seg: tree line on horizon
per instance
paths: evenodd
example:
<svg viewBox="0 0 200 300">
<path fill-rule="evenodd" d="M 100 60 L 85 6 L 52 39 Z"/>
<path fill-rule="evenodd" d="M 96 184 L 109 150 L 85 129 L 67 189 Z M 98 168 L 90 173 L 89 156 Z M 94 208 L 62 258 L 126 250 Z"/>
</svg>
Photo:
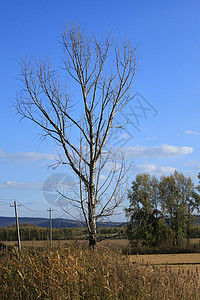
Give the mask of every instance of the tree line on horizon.
<svg viewBox="0 0 200 300">
<path fill-rule="evenodd" d="M 20 237 L 22 241 L 44 240 L 49 240 L 49 228 L 45 228 L 37 226 L 23 224 L 20 227 Z M 83 228 L 52 228 L 52 236 L 53 240 L 78 240 L 87 239 L 87 229 Z M 126 238 L 126 229 L 121 230 L 121 227 L 103 227 L 98 229 L 98 234 L 105 237 L 109 237 L 112 236 L 117 239 Z M 0 241 L 17 241 L 17 234 L 15 226 L 0 228 Z"/>
</svg>

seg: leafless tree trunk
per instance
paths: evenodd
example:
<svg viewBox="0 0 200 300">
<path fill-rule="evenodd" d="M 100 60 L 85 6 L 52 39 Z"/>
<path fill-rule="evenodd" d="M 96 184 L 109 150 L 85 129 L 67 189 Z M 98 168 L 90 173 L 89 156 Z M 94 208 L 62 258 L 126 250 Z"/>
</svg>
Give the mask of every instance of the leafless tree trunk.
<svg viewBox="0 0 200 300">
<path fill-rule="evenodd" d="M 73 25 L 65 28 L 60 40 L 64 50 L 64 71 L 59 72 L 52 68 L 49 60 L 21 59 L 21 72 L 22 88 L 17 97 L 15 103 L 17 111 L 22 117 L 31 120 L 41 128 L 44 138 L 50 137 L 64 150 L 64 156 L 60 155 L 57 164 L 68 164 L 79 179 L 79 190 L 76 197 L 72 198 L 65 196 L 70 205 L 79 209 L 84 217 L 84 221 L 88 229 L 90 246 L 95 246 L 97 230 L 96 221 L 101 218 L 111 216 L 117 206 L 121 203 L 122 199 L 120 192 L 126 172 L 125 164 L 123 156 L 116 155 L 111 148 L 113 133 L 121 128 L 114 126 L 113 121 L 117 114 L 131 99 L 131 88 L 137 65 L 137 49 L 132 47 L 132 44 L 125 39 L 119 44 L 111 35 L 99 40 L 94 36 L 88 35 L 80 28 Z M 71 99 L 68 86 L 76 88 L 77 94 L 76 99 Z M 66 212 L 71 215 L 71 209 Z M 66 71 L 66 77 L 62 74 Z"/>
</svg>

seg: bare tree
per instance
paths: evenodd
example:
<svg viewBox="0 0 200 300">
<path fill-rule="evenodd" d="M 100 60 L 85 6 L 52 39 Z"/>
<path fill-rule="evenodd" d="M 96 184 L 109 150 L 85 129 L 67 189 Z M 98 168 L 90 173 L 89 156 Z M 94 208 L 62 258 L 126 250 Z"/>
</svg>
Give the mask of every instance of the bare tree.
<svg viewBox="0 0 200 300">
<path fill-rule="evenodd" d="M 111 216 L 116 208 L 121 202 L 123 198 L 120 192 L 126 172 L 124 157 L 112 151 L 111 142 L 117 130 L 124 126 L 114 126 L 114 120 L 117 114 L 131 99 L 131 88 L 137 66 L 137 50 L 126 38 L 120 43 L 110 35 L 99 40 L 93 35 L 88 35 L 78 26 L 66 26 L 60 40 L 64 50 L 64 68 L 59 72 L 51 67 L 49 60 L 21 59 L 21 78 L 23 85 L 18 95 L 15 103 L 17 111 L 22 117 L 31 120 L 41 128 L 43 133 L 43 138 L 49 137 L 57 143 L 64 150 L 64 155 L 60 155 L 57 165 L 68 164 L 79 179 L 79 193 L 76 189 L 77 197 L 70 197 L 66 196 L 66 200 L 74 207 L 80 209 L 89 233 L 89 245 L 94 247 L 96 243 L 97 230 L 96 221 L 101 218 Z M 69 92 L 69 88 L 76 88 L 73 100 Z M 67 214 L 73 215 L 68 205 Z"/>
</svg>

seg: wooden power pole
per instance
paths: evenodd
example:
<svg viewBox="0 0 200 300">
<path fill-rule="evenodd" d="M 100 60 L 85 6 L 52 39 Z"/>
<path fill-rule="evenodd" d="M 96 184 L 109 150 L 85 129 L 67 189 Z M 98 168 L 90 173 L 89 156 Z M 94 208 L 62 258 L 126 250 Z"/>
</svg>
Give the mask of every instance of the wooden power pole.
<svg viewBox="0 0 200 300">
<path fill-rule="evenodd" d="M 49 231 L 50 245 L 50 251 L 52 248 L 52 217 L 51 213 L 53 210 L 51 208 L 47 211 L 49 211 Z"/>
<path fill-rule="evenodd" d="M 14 204 L 15 205 L 10 205 L 10 206 L 15 208 L 15 212 L 16 224 L 17 232 L 18 244 L 18 248 L 20 254 L 21 248 L 20 234 L 19 227 L 18 217 L 17 210 L 17 203 L 15 199 Z M 19 205 L 20 207 L 20 204 Z"/>
</svg>

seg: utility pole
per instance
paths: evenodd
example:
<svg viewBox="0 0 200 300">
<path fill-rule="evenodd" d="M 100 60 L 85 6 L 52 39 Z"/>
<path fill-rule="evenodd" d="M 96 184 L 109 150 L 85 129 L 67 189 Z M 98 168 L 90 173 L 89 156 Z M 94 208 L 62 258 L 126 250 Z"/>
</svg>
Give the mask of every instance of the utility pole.
<svg viewBox="0 0 200 300">
<path fill-rule="evenodd" d="M 18 216 L 17 212 L 17 203 L 15 199 L 14 204 L 15 205 L 10 205 L 10 206 L 15 208 L 15 212 L 16 224 L 17 232 L 18 244 L 18 248 L 20 254 L 21 248 L 20 234 L 19 227 Z M 18 205 L 19 206 L 21 206 L 21 204 Z"/>
<path fill-rule="evenodd" d="M 52 218 L 51 213 L 53 210 L 51 208 L 47 211 L 49 211 L 49 230 L 50 244 L 50 251 L 52 248 Z"/>
</svg>

